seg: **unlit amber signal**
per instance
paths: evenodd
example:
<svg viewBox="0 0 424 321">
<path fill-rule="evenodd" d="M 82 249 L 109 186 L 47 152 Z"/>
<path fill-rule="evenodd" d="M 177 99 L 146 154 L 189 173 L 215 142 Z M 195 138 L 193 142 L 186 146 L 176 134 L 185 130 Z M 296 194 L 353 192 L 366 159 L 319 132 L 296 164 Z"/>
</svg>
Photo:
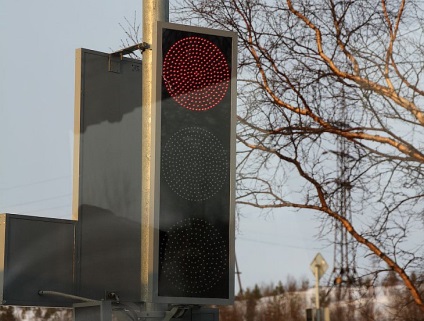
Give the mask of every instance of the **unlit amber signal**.
<svg viewBox="0 0 424 321">
<path fill-rule="evenodd" d="M 210 132 L 202 128 L 196 127 L 184 128 L 173 135 L 166 144 L 164 150 L 162 158 L 162 166 L 165 179 L 173 191 L 186 200 L 195 201 L 201 201 L 209 199 L 217 193 L 222 187 L 227 178 L 229 165 L 227 161 L 227 153 L 219 140 Z"/>
<path fill-rule="evenodd" d="M 192 36 L 181 39 L 173 44 L 165 56 L 163 63 L 163 68 L 162 75 L 167 90 L 170 96 L 183 107 L 195 111 L 205 111 L 214 108 L 225 96 L 230 85 L 230 68 L 223 53 L 215 44 L 208 40 L 200 37 Z"/>
</svg>

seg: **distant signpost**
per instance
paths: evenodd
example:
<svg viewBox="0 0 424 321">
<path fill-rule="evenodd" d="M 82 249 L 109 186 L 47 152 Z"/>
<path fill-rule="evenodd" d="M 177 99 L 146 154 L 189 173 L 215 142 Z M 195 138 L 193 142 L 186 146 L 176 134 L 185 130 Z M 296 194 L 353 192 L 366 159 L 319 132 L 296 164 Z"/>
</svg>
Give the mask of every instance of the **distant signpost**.
<svg viewBox="0 0 424 321">
<path fill-rule="evenodd" d="M 318 253 L 313 260 L 310 265 L 310 268 L 313 274 L 316 276 L 318 282 L 328 269 L 328 264 L 321 254 L 319 253 Z"/>
<path fill-rule="evenodd" d="M 328 269 L 328 264 L 321 254 L 319 253 L 318 253 L 313 260 L 310 265 L 310 268 L 314 275 L 316 280 L 316 312 L 316 321 L 324 321 L 322 320 L 321 319 L 320 303 L 319 292 L 319 281 Z"/>
</svg>

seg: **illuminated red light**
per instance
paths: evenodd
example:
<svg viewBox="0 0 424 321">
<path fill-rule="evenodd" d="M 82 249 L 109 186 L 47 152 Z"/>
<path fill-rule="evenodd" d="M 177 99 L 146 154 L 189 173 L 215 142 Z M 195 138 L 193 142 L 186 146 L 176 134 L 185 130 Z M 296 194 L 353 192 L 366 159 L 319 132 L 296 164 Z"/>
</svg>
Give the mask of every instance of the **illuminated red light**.
<svg viewBox="0 0 424 321">
<path fill-rule="evenodd" d="M 181 39 L 171 46 L 164 59 L 162 73 L 165 85 L 170 96 L 182 106 L 188 109 L 198 111 L 208 110 L 216 106 L 224 97 L 229 87 L 230 77 L 230 70 L 224 55 L 218 47 L 210 41 L 200 37 L 193 36 Z"/>
</svg>

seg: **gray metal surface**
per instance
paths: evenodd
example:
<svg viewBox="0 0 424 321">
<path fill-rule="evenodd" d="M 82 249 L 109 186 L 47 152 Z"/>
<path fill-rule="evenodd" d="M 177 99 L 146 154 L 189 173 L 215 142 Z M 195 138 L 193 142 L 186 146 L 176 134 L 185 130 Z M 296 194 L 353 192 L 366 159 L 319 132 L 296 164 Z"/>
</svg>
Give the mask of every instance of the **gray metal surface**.
<svg viewBox="0 0 424 321">
<path fill-rule="evenodd" d="M 99 302 L 75 304 L 73 307 L 73 321 L 112 321 L 112 307 L 110 301 L 99 301 Z"/>
<path fill-rule="evenodd" d="M 0 214 L 0 234 L 1 238 L 0 255 L 0 299 L 2 304 L 13 305 L 48 306 L 70 306 L 74 301 L 64 298 L 39 296 L 38 290 L 48 290 L 72 294 L 74 290 L 73 282 L 74 278 L 74 245 L 75 221 L 35 217 L 10 214 Z"/>
<path fill-rule="evenodd" d="M 183 321 L 219 321 L 219 309 L 217 308 L 203 308 L 199 309 L 192 309 L 185 314 L 180 320 Z"/>
<path fill-rule="evenodd" d="M 140 301 L 141 228 L 141 61 L 125 58 L 115 57 L 102 53 L 79 48 L 76 53 L 76 80 L 74 185 L 73 218 L 79 221 L 76 241 L 78 250 L 77 255 L 77 293 L 82 296 L 97 299 L 103 298 L 109 292 L 116 292 L 123 301 Z"/>
</svg>

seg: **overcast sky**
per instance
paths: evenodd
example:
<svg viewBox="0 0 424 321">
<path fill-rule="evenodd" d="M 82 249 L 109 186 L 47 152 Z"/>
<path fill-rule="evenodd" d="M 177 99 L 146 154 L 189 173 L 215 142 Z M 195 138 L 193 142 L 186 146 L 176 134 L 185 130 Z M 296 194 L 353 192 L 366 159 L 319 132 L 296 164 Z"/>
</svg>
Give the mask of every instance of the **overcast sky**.
<svg viewBox="0 0 424 321">
<path fill-rule="evenodd" d="M 125 17 L 132 21 L 135 13 L 141 18 L 141 0 L 99 1 L 18 0 L 12 1 L 0 0 L 0 193 L 0 213 L 10 213 L 70 219 L 72 199 L 72 173 L 75 49 L 80 47 L 106 52 L 119 49 L 125 36 L 119 24 L 125 24 Z M 236 253 L 242 275 L 243 287 L 286 280 L 287 275 L 313 277 L 308 265 L 319 250 L 332 266 L 332 250 L 323 248 L 314 241 L 313 235 L 317 233 L 317 223 L 313 221 L 313 213 L 291 213 L 286 209 L 277 210 L 273 215 L 261 216 L 255 209 L 246 209 L 239 223 L 236 246 Z"/>
</svg>

